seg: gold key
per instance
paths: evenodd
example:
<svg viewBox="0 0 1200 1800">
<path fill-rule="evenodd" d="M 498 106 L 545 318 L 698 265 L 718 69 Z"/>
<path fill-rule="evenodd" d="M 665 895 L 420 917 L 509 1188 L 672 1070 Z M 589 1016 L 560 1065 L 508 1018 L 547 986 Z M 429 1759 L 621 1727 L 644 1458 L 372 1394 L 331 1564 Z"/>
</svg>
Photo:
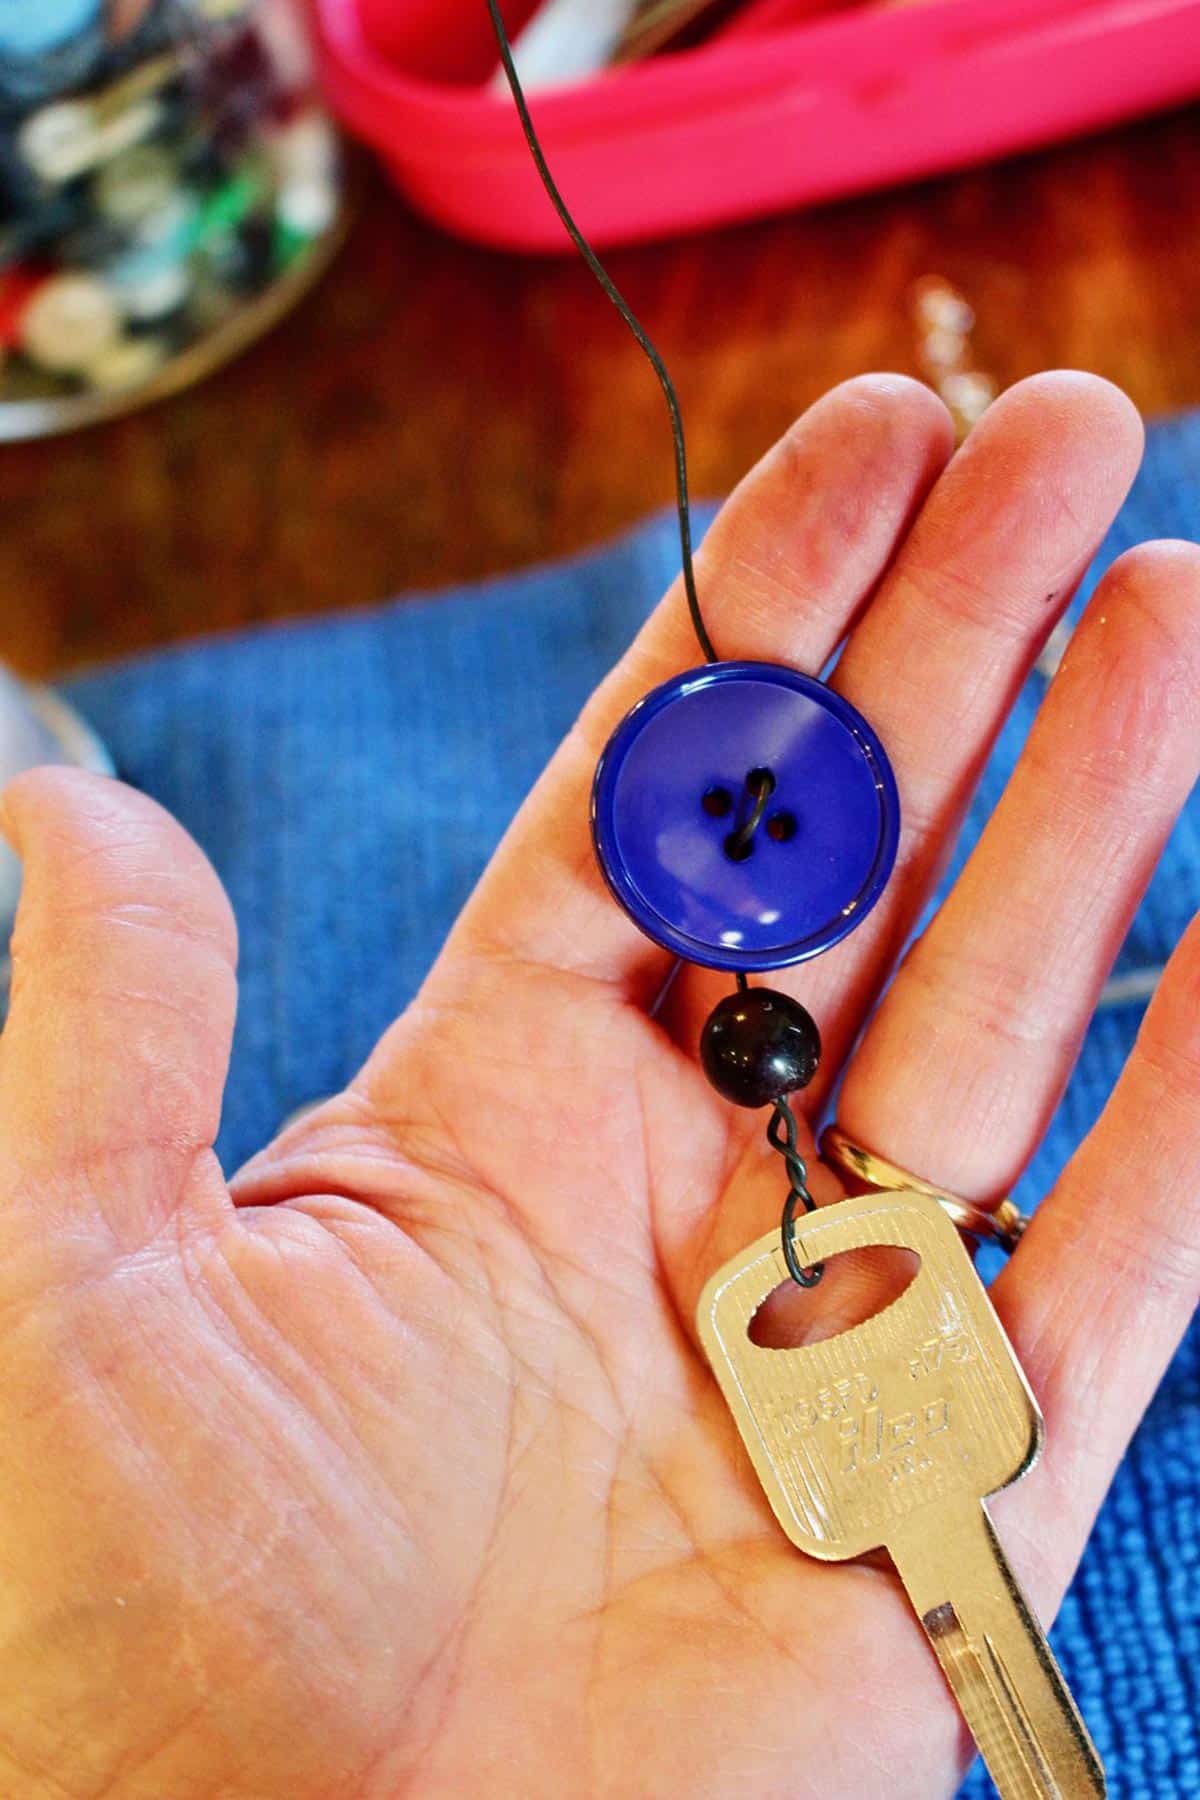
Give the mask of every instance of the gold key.
<svg viewBox="0 0 1200 1800">
<path fill-rule="evenodd" d="M 842 1561 L 887 1548 L 1003 1800 L 1086 1800 L 1107 1792 L 1101 1763 L 1044 1636 L 1013 1577 L 986 1510 L 986 1498 L 1026 1473 L 1041 1449 L 1042 1419 L 1034 1397 L 957 1231 L 934 1198 L 907 1191 L 867 1194 L 811 1213 L 796 1223 L 796 1253 L 805 1267 L 850 1250 L 893 1245 L 918 1254 L 920 1269 L 904 1292 L 872 1319 L 822 1341 L 789 1350 L 756 1346 L 746 1334 L 754 1315 L 787 1274 L 778 1230 L 752 1245 L 715 1275 L 701 1297 L 697 1322 L 705 1349 L 778 1520 L 793 1544 L 819 1560 Z"/>
</svg>

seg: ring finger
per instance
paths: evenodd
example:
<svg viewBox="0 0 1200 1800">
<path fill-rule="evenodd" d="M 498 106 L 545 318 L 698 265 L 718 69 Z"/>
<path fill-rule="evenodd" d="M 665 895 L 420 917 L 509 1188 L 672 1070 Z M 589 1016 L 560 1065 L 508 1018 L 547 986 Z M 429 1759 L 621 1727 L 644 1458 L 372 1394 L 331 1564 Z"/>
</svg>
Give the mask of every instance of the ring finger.
<svg viewBox="0 0 1200 1800">
<path fill-rule="evenodd" d="M 1020 1175 L 1060 1098 L 1099 993 L 1167 835 L 1200 770 L 1200 550 L 1190 544 L 1145 545 L 1114 564 L 1088 608 L 1000 805 L 942 910 L 910 951 L 849 1066 L 839 1103 L 839 1123 L 851 1138 L 967 1199 L 994 1200 Z"/>
</svg>

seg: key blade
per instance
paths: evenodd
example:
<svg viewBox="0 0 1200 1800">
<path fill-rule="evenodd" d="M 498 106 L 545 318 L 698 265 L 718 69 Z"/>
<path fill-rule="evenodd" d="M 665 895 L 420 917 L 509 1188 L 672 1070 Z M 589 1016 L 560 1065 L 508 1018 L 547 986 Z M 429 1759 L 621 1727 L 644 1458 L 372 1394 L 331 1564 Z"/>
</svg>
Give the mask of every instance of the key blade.
<svg viewBox="0 0 1200 1800">
<path fill-rule="evenodd" d="M 1046 1640 L 1013 1575 L 984 1504 L 958 1508 L 952 1516 L 918 1521 L 888 1546 L 903 1583 L 1002 1800 L 1092 1800 L 1107 1793 L 1103 1767 Z"/>
</svg>

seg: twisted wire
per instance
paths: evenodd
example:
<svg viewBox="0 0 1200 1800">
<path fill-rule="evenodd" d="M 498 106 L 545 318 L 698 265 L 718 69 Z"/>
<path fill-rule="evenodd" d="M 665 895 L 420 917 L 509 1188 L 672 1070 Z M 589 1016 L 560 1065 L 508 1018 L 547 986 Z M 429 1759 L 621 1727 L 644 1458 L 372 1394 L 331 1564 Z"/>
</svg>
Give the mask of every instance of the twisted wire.
<svg viewBox="0 0 1200 1800">
<path fill-rule="evenodd" d="M 806 1268 L 799 1263 L 795 1246 L 795 1217 L 798 1206 L 810 1213 L 817 1208 L 807 1184 L 807 1166 L 799 1152 L 797 1120 L 785 1096 L 776 1101 L 767 1129 L 768 1143 L 783 1156 L 789 1180 L 789 1192 L 783 1207 L 781 1223 L 782 1250 L 789 1275 L 796 1284 L 807 1289 L 816 1286 L 825 1271 L 822 1263 Z"/>
</svg>

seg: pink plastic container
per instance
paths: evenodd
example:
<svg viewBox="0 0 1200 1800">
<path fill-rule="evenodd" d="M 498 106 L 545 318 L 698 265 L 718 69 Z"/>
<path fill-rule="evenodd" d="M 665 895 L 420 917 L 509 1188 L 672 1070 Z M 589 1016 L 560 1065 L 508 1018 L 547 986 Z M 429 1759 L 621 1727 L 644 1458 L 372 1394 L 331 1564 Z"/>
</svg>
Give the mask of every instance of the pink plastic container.
<svg viewBox="0 0 1200 1800">
<path fill-rule="evenodd" d="M 910 7 L 855 8 L 789 26 L 771 24 L 791 0 L 761 0 L 737 28 L 703 48 L 614 71 L 579 86 L 536 94 L 530 103 L 559 185 L 591 239 L 604 246 L 687 231 L 983 161 L 1183 101 L 1200 92 L 1200 0 L 932 0 Z M 411 204 L 454 232 L 495 245 L 530 251 L 564 251 L 568 242 L 537 181 L 509 99 L 485 89 L 498 61 L 484 0 L 311 0 L 327 92 L 348 127 L 377 149 Z M 526 0 L 508 10 L 513 31 L 534 7 Z"/>
</svg>

